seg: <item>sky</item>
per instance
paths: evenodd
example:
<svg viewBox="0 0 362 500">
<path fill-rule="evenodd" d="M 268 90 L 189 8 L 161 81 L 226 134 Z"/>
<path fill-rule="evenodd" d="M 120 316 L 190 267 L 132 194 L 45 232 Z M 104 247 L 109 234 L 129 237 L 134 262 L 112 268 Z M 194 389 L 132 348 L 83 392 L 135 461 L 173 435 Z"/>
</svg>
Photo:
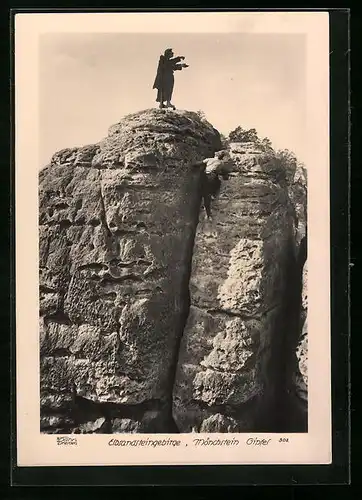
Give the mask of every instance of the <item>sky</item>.
<svg viewBox="0 0 362 500">
<path fill-rule="evenodd" d="M 260 137 L 268 137 L 276 149 L 290 148 L 302 162 L 306 156 L 306 49 L 305 38 L 303 34 L 253 33 L 168 34 L 112 33 L 51 33 L 41 35 L 39 44 L 40 152 L 41 167 L 48 163 L 53 153 L 63 148 L 95 143 L 105 137 L 110 126 L 120 121 L 126 114 L 157 106 L 156 91 L 152 89 L 160 54 L 167 48 L 173 48 L 176 55 L 183 55 L 190 68 L 175 73 L 173 101 L 177 108 L 193 111 L 202 110 L 215 128 L 225 135 L 238 126 L 256 129 Z"/>
</svg>

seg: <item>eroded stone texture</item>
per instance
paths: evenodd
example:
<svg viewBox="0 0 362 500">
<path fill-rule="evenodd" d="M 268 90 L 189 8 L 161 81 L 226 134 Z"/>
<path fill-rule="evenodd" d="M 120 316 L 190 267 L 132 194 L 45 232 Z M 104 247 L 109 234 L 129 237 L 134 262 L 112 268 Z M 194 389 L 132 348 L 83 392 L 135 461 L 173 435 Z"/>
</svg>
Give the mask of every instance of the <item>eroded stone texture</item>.
<svg viewBox="0 0 362 500">
<path fill-rule="evenodd" d="M 296 350 L 297 364 L 295 378 L 296 395 L 301 399 L 302 407 L 307 411 L 308 401 L 308 323 L 307 319 L 308 305 L 308 292 L 307 288 L 308 282 L 308 267 L 307 262 L 303 265 L 302 284 L 302 302 L 300 324 L 301 328 Z"/>
<path fill-rule="evenodd" d="M 295 217 L 295 247 L 297 259 L 297 264 L 301 279 L 301 300 L 299 314 L 299 320 L 297 330 L 297 335 L 294 348 L 295 356 L 294 370 L 290 377 L 292 380 L 292 385 L 290 393 L 293 394 L 295 399 L 294 406 L 299 409 L 299 417 L 304 426 L 307 431 L 308 420 L 307 416 L 308 404 L 308 328 L 307 323 L 308 301 L 307 278 L 308 272 L 307 261 L 307 172 L 303 166 L 297 164 L 295 171 L 288 184 L 288 193 L 294 207 Z"/>
<path fill-rule="evenodd" d="M 271 154 L 262 152 L 254 143 L 241 144 L 235 143 L 230 145 L 233 167 L 228 180 L 222 182 L 219 195 L 212 203 L 212 222 L 206 220 L 202 212 L 195 239 L 190 285 L 191 301 L 190 312 L 182 340 L 174 389 L 173 415 L 181 432 L 224 432 L 231 431 L 272 430 L 276 420 L 276 395 L 283 391 L 283 337 L 287 335 L 286 308 L 289 281 L 294 279 L 289 270 L 296 265 L 294 211 L 288 195 L 287 173 Z"/>
<path fill-rule="evenodd" d="M 211 432 L 280 431 L 280 409 L 288 406 L 289 388 L 299 401 L 305 401 L 307 384 L 306 304 L 304 300 L 300 319 L 300 297 L 298 267 L 303 264 L 303 245 L 306 239 L 306 179 L 302 168 L 289 169 L 279 163 L 271 151 L 265 152 L 254 143 L 230 144 L 231 161 L 227 166 L 228 180 L 222 180 L 220 192 L 211 203 L 213 221 L 208 221 L 200 210 L 202 169 L 194 165 L 221 148 L 220 137 L 213 127 L 194 113 L 178 111 L 150 110 L 130 115 L 109 129 L 109 135 L 98 144 L 59 151 L 40 173 L 40 254 L 41 429 L 45 432 L 64 433 Z M 301 323 L 305 327 L 298 338 Z"/>
<path fill-rule="evenodd" d="M 213 154 L 220 146 L 219 133 L 193 113 L 177 111 L 150 110 L 128 116 L 110 129 L 108 137 L 96 145 L 67 149 L 54 155 L 49 166 L 40 172 L 40 279 L 41 405 L 44 416 L 42 429 L 52 433 L 61 428 L 79 432 L 97 432 L 105 428 L 115 432 L 127 429 L 146 431 L 162 426 L 167 431 L 167 418 L 171 418 L 172 369 L 185 316 L 188 307 L 186 290 L 194 235 L 200 203 L 199 188 L 200 171 L 192 167 L 193 163 Z M 94 408 L 94 419 L 79 411 L 73 428 L 71 422 L 79 400 L 106 406 Z"/>
<path fill-rule="evenodd" d="M 300 249 L 303 239 L 307 237 L 307 173 L 305 168 L 297 163 L 296 169 L 288 180 L 288 191 L 289 197 L 294 207 L 295 213 L 295 240 L 297 253 Z"/>
</svg>

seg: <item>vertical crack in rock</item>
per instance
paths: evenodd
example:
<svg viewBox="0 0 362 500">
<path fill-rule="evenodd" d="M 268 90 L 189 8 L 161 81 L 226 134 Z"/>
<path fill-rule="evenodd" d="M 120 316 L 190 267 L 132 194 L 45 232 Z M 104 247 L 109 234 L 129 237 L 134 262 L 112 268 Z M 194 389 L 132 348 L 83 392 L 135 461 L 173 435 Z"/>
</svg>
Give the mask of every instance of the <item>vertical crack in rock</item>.
<svg viewBox="0 0 362 500">
<path fill-rule="evenodd" d="M 108 224 L 106 210 L 104 200 L 104 196 L 102 190 L 102 183 L 101 172 L 98 173 L 99 177 L 99 192 L 101 209 L 100 214 L 101 223 L 106 230 L 111 242 L 112 242 L 113 238 L 112 233 Z"/>
<path fill-rule="evenodd" d="M 295 322 L 290 325 L 290 332 L 295 334 L 290 338 L 289 349 L 289 363 L 286 373 L 286 377 L 289 406 L 289 420 L 285 420 L 282 424 L 285 429 L 293 431 L 293 422 L 295 427 L 301 432 L 307 432 L 308 428 L 308 364 L 307 360 L 308 356 L 307 308 L 307 235 L 301 239 L 298 250 L 295 274 L 296 283 L 295 288 L 294 312 Z"/>
<path fill-rule="evenodd" d="M 147 110 L 128 116 L 109 129 L 108 136 L 96 145 L 67 149 L 55 154 L 50 165 L 40 173 L 40 293 L 41 431 L 50 433 L 223 432 L 300 431 L 306 429 L 306 407 L 307 377 L 305 366 L 306 299 L 301 300 L 306 283 L 305 186 L 299 180 L 287 181 L 285 172 L 275 160 L 252 143 L 235 143 L 230 145 L 232 168 L 211 203 L 212 221 L 206 219 L 200 208 L 202 200 L 202 170 L 191 166 L 221 149 L 220 137 L 213 127 L 194 113 L 181 111 Z"/>
<path fill-rule="evenodd" d="M 182 310 L 177 334 L 177 338 L 170 372 L 168 391 L 169 396 L 168 407 L 168 412 L 169 432 L 180 432 L 173 415 L 173 391 L 176 377 L 182 339 L 185 330 L 189 315 L 191 302 L 190 297 L 190 282 L 192 270 L 192 263 L 194 248 L 196 234 L 200 216 L 200 211 L 202 203 L 203 175 L 201 170 L 197 171 L 191 165 L 190 177 L 196 193 L 192 204 L 191 211 L 193 214 L 193 218 L 191 222 L 191 228 L 185 248 L 185 253 L 184 257 L 185 267 L 181 282 L 181 292 Z"/>
<path fill-rule="evenodd" d="M 290 285 L 290 292 L 288 296 L 291 312 L 289 329 L 290 335 L 286 337 L 286 351 L 288 356 L 285 377 L 287 395 L 286 399 L 288 410 L 281 425 L 285 430 L 307 432 L 308 422 L 308 361 L 307 300 L 308 295 L 307 288 L 307 173 L 303 165 L 297 164 L 289 176 L 287 189 L 290 202 L 294 209 L 295 221 L 294 245 L 295 249 L 295 270 L 292 274 L 295 281 L 295 286 Z"/>
<path fill-rule="evenodd" d="M 299 279 L 295 251 L 295 217 L 289 201 L 285 170 L 269 155 L 264 154 L 253 144 L 230 144 L 234 166 L 228 181 L 223 182 L 217 199 L 213 201 L 213 221 L 201 220 L 197 228 L 190 281 L 191 305 L 181 342 L 173 395 L 173 415 L 181 432 L 274 432 L 282 428 L 291 416 L 287 395 L 290 385 L 290 359 L 295 357 L 293 340 L 296 336 L 300 300 Z M 300 426 L 295 418 L 289 426 L 300 432 Z"/>
<path fill-rule="evenodd" d="M 291 385 L 294 369 L 295 371 L 295 352 L 299 331 L 301 299 L 301 275 L 299 270 L 298 261 L 295 255 L 294 246 L 294 242 L 291 241 L 285 257 L 286 275 L 287 279 L 284 294 L 284 298 L 280 306 L 280 311 L 279 322 L 275 327 L 280 330 L 280 335 L 276 335 L 272 347 L 270 355 L 274 366 L 272 373 L 274 374 L 276 383 L 276 390 L 275 394 L 272 414 L 274 415 L 274 432 L 304 432 L 304 428 L 298 414 L 295 410 L 295 403 L 291 395 Z"/>
<path fill-rule="evenodd" d="M 41 345 L 41 428 L 43 432 L 55 433 L 60 432 L 177 432 L 171 413 L 172 388 L 178 345 L 189 306 L 186 292 L 200 197 L 198 191 L 199 172 L 190 166 L 220 149 L 220 137 L 210 124 L 202 120 L 194 113 L 178 111 L 170 113 L 162 110 L 147 110 L 126 117 L 109 131 L 108 137 L 96 145 L 64 150 L 54 155 L 50 165 L 40 174 L 41 279 L 40 341 Z"/>
</svg>

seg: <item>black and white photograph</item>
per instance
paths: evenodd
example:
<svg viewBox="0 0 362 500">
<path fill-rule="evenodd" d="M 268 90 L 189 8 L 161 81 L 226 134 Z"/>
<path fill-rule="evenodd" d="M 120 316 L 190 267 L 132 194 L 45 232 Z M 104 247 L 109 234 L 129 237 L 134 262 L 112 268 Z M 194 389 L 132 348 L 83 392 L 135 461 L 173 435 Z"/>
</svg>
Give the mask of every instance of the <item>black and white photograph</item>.
<svg viewBox="0 0 362 500">
<path fill-rule="evenodd" d="M 220 440 L 277 434 L 307 436 L 310 430 L 311 359 L 307 349 L 316 335 L 328 346 L 328 332 L 312 330 L 308 315 L 311 298 L 309 272 L 311 225 L 309 185 L 316 168 L 313 162 L 327 151 L 315 145 L 325 139 L 324 132 L 310 141 L 310 72 L 307 34 L 281 23 L 282 29 L 263 29 L 272 13 L 239 14 L 240 24 L 229 22 L 231 28 L 216 32 L 198 20 L 191 25 L 204 27 L 189 31 L 180 14 L 163 14 L 178 19 L 178 31 L 166 22 L 148 32 L 92 28 L 72 29 L 45 29 L 37 38 L 36 168 L 32 175 L 36 216 L 36 286 L 29 295 L 36 297 L 37 336 L 31 336 L 36 350 L 37 432 L 44 436 L 59 435 L 78 440 L 83 436 L 107 435 L 115 444 L 126 438 L 167 435 L 169 440 L 181 435 Z M 322 196 L 329 185 L 314 187 Z M 320 365 L 328 368 L 328 351 Z M 320 356 L 321 348 L 314 350 L 314 360 Z"/>
</svg>

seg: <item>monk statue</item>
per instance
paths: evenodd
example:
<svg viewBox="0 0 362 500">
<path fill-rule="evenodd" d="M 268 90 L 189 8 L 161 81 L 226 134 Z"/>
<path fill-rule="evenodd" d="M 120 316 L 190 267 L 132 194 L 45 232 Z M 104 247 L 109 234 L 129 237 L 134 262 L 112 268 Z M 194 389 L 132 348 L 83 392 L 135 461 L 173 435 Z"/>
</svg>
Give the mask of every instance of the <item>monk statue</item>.
<svg viewBox="0 0 362 500">
<path fill-rule="evenodd" d="M 184 63 L 180 64 L 180 61 L 184 60 L 185 56 L 174 57 L 173 49 L 167 49 L 160 57 L 156 77 L 154 82 L 153 89 L 157 89 L 157 95 L 156 102 L 159 102 L 159 108 L 167 107 L 168 108 L 176 109 L 174 105 L 171 102 L 174 85 L 174 71 L 189 67 Z"/>
</svg>

